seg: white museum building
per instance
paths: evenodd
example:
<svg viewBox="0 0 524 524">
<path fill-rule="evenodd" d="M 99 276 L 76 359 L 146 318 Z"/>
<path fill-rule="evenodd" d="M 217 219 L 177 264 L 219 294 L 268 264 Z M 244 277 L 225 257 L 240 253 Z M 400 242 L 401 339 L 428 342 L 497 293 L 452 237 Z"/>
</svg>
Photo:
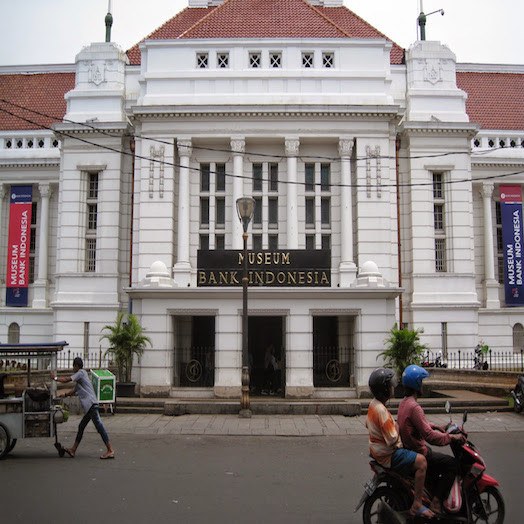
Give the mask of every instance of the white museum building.
<svg viewBox="0 0 524 524">
<path fill-rule="evenodd" d="M 241 388 L 243 298 L 242 285 L 243 227 L 237 215 L 236 200 L 249 195 L 256 203 L 248 229 L 248 354 L 254 395 L 265 388 L 264 361 L 269 350 L 278 362 L 275 391 L 284 397 L 358 396 L 395 322 L 423 331 L 422 340 L 433 351 L 471 350 L 480 340 L 499 350 L 520 351 L 524 343 L 524 290 L 520 257 L 522 228 L 521 187 L 524 182 L 524 65 L 458 64 L 452 50 L 439 42 L 419 40 L 405 51 L 336 0 L 189 0 L 186 8 L 126 53 L 114 42 L 94 43 L 79 51 L 74 65 L 0 66 L 0 342 L 33 342 L 67 341 L 72 351 L 86 356 L 107 348 L 99 333 L 121 310 L 135 313 L 152 342 L 132 371 L 143 395 L 238 397 Z"/>
</svg>

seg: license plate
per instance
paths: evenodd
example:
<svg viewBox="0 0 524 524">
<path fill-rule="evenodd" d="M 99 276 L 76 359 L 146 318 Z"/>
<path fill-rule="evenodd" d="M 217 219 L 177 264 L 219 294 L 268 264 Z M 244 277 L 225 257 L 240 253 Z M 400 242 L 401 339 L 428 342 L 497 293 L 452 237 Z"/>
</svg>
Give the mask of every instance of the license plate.
<svg viewBox="0 0 524 524">
<path fill-rule="evenodd" d="M 377 481 L 376 477 L 374 477 L 368 481 L 364 486 L 364 489 L 368 496 L 370 496 L 373 494 L 377 487 Z"/>
</svg>

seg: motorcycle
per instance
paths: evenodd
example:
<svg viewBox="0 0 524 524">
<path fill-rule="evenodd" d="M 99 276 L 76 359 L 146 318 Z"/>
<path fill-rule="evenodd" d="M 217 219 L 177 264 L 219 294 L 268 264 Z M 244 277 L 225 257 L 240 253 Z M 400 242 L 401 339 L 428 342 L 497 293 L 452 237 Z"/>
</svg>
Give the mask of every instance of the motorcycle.
<svg viewBox="0 0 524 524">
<path fill-rule="evenodd" d="M 518 378 L 517 383 L 514 389 L 510 392 L 512 397 L 514 401 L 514 410 L 516 413 L 520 413 L 524 406 L 524 375 L 520 375 Z"/>
<path fill-rule="evenodd" d="M 439 368 L 447 368 L 447 364 L 443 362 L 442 350 L 441 352 L 440 350 L 434 361 L 430 360 L 430 353 L 431 352 L 427 351 L 423 358 L 421 363 L 420 365 L 425 368 L 430 368 L 434 367 Z"/>
<path fill-rule="evenodd" d="M 467 420 L 467 410 L 463 416 L 462 427 L 451 422 L 446 427 L 446 431 L 451 434 L 462 433 L 466 438 L 465 444 L 452 442 L 451 449 L 459 464 L 459 473 L 443 506 L 443 513 L 437 515 L 430 521 L 442 523 L 450 522 L 502 524 L 505 516 L 505 505 L 496 480 L 485 472 L 486 468 L 485 462 L 472 442 L 468 440 L 464 427 Z M 363 505 L 363 520 L 364 524 L 377 523 L 389 523 L 393 521 L 391 515 L 394 514 L 398 522 L 417 522 L 417 517 L 411 516 L 409 512 L 413 499 L 413 479 L 404 477 L 393 470 L 380 465 L 374 460 L 370 460 L 370 466 L 374 475 L 364 486 L 364 492 L 356 508 L 355 512 Z M 424 488 L 423 504 L 429 507 L 432 495 Z M 448 400 L 445 411 L 450 414 L 451 408 Z"/>
</svg>

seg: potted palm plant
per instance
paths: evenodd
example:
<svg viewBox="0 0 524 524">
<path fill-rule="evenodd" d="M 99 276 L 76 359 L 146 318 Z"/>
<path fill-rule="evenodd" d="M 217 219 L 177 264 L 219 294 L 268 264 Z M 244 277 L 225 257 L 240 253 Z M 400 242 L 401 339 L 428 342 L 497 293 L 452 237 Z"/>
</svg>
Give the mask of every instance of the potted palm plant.
<svg viewBox="0 0 524 524">
<path fill-rule="evenodd" d="M 406 367 L 412 364 L 419 364 L 424 352 L 428 347 L 420 342 L 420 334 L 423 333 L 423 329 L 416 330 L 405 328 L 401 329 L 395 324 L 391 329 L 389 338 L 385 342 L 389 347 L 376 357 L 384 357 L 386 367 L 392 368 L 396 373 L 398 384 L 395 390 L 395 397 L 403 397 L 403 388 L 401 384 L 402 373 Z"/>
<path fill-rule="evenodd" d="M 136 317 L 132 314 L 128 314 L 125 320 L 125 313 L 119 312 L 114 324 L 104 326 L 102 332 L 106 331 L 107 333 L 100 337 L 100 340 L 105 339 L 109 342 L 109 348 L 106 350 L 105 355 L 111 355 L 117 367 L 117 396 L 134 396 L 136 383 L 131 381 L 131 374 L 135 355 L 140 360 L 147 343 L 152 346 L 151 340 L 143 333 L 143 329 Z"/>
</svg>

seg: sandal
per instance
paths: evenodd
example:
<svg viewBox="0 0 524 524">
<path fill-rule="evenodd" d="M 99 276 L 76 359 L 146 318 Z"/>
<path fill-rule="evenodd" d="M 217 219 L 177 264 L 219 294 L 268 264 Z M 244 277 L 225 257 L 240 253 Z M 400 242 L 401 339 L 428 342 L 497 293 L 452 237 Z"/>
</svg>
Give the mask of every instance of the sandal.
<svg viewBox="0 0 524 524">
<path fill-rule="evenodd" d="M 104 460 L 109 459 L 115 459 L 114 452 L 110 453 L 109 452 L 104 455 L 100 456 L 100 459 Z"/>
</svg>

